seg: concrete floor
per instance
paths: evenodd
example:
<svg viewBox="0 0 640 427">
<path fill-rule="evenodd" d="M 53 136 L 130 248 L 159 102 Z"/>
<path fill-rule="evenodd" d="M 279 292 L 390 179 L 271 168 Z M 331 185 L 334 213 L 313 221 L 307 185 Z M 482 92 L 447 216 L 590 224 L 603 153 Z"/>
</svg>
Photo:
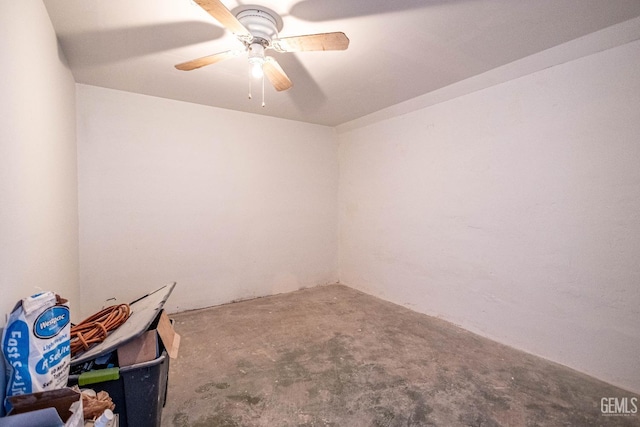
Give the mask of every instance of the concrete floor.
<svg viewBox="0 0 640 427">
<path fill-rule="evenodd" d="M 605 417 L 600 412 L 600 398 L 634 396 L 625 391 L 566 368 L 480 337 L 441 320 L 416 313 L 343 286 L 331 285 L 174 315 L 176 331 L 182 335 L 179 358 L 171 361 L 167 404 L 163 413 L 162 426 L 191 427 L 280 426 L 561 426 L 640 425 L 640 415 Z"/>
</svg>

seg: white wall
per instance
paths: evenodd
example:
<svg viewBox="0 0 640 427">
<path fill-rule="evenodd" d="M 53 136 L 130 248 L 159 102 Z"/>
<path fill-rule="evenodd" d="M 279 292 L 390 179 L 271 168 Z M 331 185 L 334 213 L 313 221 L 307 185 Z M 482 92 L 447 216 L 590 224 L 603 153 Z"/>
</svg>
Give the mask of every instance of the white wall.
<svg viewBox="0 0 640 427">
<path fill-rule="evenodd" d="M 186 310 L 337 281 L 337 242 L 338 146 L 334 129 L 77 84 L 81 277 L 83 307 L 88 314 L 98 309 L 105 299 L 115 296 L 126 302 L 173 280 L 179 283 L 166 306 L 170 310 Z"/>
<path fill-rule="evenodd" d="M 0 326 L 5 325 L 5 314 L 9 312 L 17 301 L 41 290 L 52 290 L 71 300 L 72 318 L 76 318 L 79 297 L 78 282 L 78 233 L 77 174 L 75 128 L 75 83 L 62 54 L 58 50 L 56 37 L 43 3 L 35 0 L 8 1 L 0 0 L 0 120 Z"/>
<path fill-rule="evenodd" d="M 640 40 L 420 110 L 340 134 L 340 281 L 363 291 L 448 320 L 493 339 L 548 358 L 632 390 L 640 391 L 640 106 Z"/>
</svg>

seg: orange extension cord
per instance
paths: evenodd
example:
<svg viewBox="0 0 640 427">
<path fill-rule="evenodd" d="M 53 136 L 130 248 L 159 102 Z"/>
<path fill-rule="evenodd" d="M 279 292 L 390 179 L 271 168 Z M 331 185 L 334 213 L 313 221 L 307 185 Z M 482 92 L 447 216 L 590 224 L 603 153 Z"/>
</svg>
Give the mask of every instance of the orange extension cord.
<svg viewBox="0 0 640 427">
<path fill-rule="evenodd" d="M 130 315 L 130 308 L 128 304 L 112 305 L 104 309 L 84 320 L 78 324 L 71 327 L 70 349 L 72 357 L 77 353 L 88 350 L 91 346 L 105 340 L 109 332 L 116 329 L 127 321 Z"/>
</svg>

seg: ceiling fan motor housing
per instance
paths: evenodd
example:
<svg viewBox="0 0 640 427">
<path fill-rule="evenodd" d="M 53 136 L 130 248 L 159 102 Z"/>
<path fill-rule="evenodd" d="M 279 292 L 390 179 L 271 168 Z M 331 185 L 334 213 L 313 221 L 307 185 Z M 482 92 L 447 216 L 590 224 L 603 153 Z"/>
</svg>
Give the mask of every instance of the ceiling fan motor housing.
<svg viewBox="0 0 640 427">
<path fill-rule="evenodd" d="M 235 13 L 238 20 L 251 34 L 253 38 L 249 44 L 253 44 L 258 43 L 267 48 L 275 37 L 276 38 L 278 33 L 282 28 L 283 23 L 281 17 L 275 12 L 261 6 L 245 6 Z"/>
</svg>

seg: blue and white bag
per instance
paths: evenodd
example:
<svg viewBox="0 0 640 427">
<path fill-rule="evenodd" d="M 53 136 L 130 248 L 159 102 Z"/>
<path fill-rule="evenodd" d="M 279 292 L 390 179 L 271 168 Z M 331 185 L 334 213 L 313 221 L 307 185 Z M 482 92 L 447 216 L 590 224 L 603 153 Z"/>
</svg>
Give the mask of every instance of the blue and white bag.
<svg viewBox="0 0 640 427">
<path fill-rule="evenodd" d="M 17 303 L 9 317 L 2 336 L 2 351 L 5 359 L 6 397 L 62 388 L 67 386 L 70 363 L 70 316 L 67 300 L 62 299 L 53 292 L 44 292 L 21 300 Z M 8 413 L 10 408 L 6 407 Z"/>
</svg>

